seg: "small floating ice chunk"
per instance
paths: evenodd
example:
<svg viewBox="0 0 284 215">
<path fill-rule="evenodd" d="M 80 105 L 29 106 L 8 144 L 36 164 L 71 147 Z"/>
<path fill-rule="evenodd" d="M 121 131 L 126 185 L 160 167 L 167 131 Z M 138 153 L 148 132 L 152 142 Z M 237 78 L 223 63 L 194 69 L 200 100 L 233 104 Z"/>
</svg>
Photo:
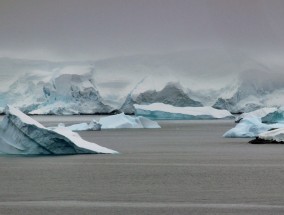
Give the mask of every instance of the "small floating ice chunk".
<svg viewBox="0 0 284 215">
<path fill-rule="evenodd" d="M 97 120 L 93 120 L 89 123 L 81 123 L 72 125 L 67 127 L 68 128 L 73 131 L 88 131 L 101 130 L 101 124 L 96 121 Z"/>
<path fill-rule="evenodd" d="M 138 116 L 142 116 L 147 117 L 152 119 L 171 120 L 189 120 L 210 119 L 225 119 L 234 118 L 234 117 L 229 111 L 225 110 L 219 110 L 208 106 L 206 107 L 175 107 L 171 105 L 160 103 L 152 103 L 154 104 L 146 105 L 138 105 L 136 104 L 134 105 L 135 109 L 135 114 Z"/>
<path fill-rule="evenodd" d="M 280 143 L 280 142 L 284 143 L 284 128 L 280 128 L 278 129 L 277 129 L 261 133 L 258 137 L 258 139 L 266 141 L 276 142 Z"/>
<path fill-rule="evenodd" d="M 100 128 L 104 129 L 108 129 L 127 128 L 160 128 L 159 124 L 156 122 L 141 116 L 138 117 L 125 115 L 126 114 L 123 113 L 119 114 L 106 117 L 101 118 L 99 121 L 99 123 L 103 126 Z"/>
</svg>

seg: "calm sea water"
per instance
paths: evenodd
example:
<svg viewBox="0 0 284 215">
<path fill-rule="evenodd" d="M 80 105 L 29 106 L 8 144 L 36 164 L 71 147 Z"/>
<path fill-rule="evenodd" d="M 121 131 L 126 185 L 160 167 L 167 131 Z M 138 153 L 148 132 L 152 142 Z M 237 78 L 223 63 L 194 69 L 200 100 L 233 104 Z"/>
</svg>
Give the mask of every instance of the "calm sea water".
<svg viewBox="0 0 284 215">
<path fill-rule="evenodd" d="M 163 129 L 129 129 L 79 132 L 84 139 L 121 152 L 117 155 L 87 155 L 34 157 L 4 156 L 0 157 L 0 214 L 72 214 L 167 214 L 284 214 L 284 194 L 284 147 L 280 145 L 247 145 L 248 139 L 228 139 L 222 138 L 222 134 L 235 125 L 233 121 L 159 121 Z M 44 125 L 51 126 L 56 125 L 60 122 L 67 124 L 90 121 L 94 116 L 39 116 L 34 117 Z"/>
</svg>

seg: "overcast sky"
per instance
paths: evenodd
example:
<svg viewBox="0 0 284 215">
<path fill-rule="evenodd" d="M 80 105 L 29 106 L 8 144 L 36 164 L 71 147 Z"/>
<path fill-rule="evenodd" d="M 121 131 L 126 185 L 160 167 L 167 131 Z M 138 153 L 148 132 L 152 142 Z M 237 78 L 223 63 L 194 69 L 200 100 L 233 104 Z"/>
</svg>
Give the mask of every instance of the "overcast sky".
<svg viewBox="0 0 284 215">
<path fill-rule="evenodd" d="M 269 61 L 281 64 L 284 51 L 284 0 L 278 0 L 0 0 L 0 56 L 36 59 L 59 60 L 93 60 L 111 57 L 138 54 L 164 53 L 183 50 L 189 50 L 201 48 L 238 49 L 264 61 Z"/>
</svg>

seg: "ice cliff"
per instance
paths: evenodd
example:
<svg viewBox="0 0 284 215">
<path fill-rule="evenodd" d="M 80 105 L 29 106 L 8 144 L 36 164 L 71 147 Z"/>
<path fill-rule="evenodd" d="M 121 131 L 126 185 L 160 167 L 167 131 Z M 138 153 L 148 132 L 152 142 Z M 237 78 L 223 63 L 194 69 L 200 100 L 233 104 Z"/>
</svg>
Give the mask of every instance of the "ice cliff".
<svg viewBox="0 0 284 215">
<path fill-rule="evenodd" d="M 84 140 L 77 134 L 66 128 L 61 126 L 53 129 L 48 129 L 38 122 L 34 120 L 17 109 L 11 106 L 7 106 L 5 110 L 6 115 L 0 125 L 0 153 L 5 154 L 39 155 L 52 155 L 75 154 L 94 154 L 98 153 L 109 154 L 114 154 L 118 152 L 112 150 Z"/>
</svg>

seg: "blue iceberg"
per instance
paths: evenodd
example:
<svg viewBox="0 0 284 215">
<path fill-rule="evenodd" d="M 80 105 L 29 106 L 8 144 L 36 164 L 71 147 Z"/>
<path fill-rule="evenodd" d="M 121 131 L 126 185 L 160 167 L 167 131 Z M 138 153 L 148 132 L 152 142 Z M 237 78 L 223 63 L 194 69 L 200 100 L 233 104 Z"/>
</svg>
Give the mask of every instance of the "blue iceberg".
<svg viewBox="0 0 284 215">
<path fill-rule="evenodd" d="M 73 132 L 69 129 L 61 126 L 51 129 L 45 127 L 41 124 L 12 106 L 7 106 L 5 110 L 6 115 L 0 125 L 0 153 L 5 154 L 39 155 L 55 155 L 78 154 L 95 154 L 99 153 L 106 154 L 114 154 L 118 152 L 84 140 L 78 134 Z"/>
</svg>

